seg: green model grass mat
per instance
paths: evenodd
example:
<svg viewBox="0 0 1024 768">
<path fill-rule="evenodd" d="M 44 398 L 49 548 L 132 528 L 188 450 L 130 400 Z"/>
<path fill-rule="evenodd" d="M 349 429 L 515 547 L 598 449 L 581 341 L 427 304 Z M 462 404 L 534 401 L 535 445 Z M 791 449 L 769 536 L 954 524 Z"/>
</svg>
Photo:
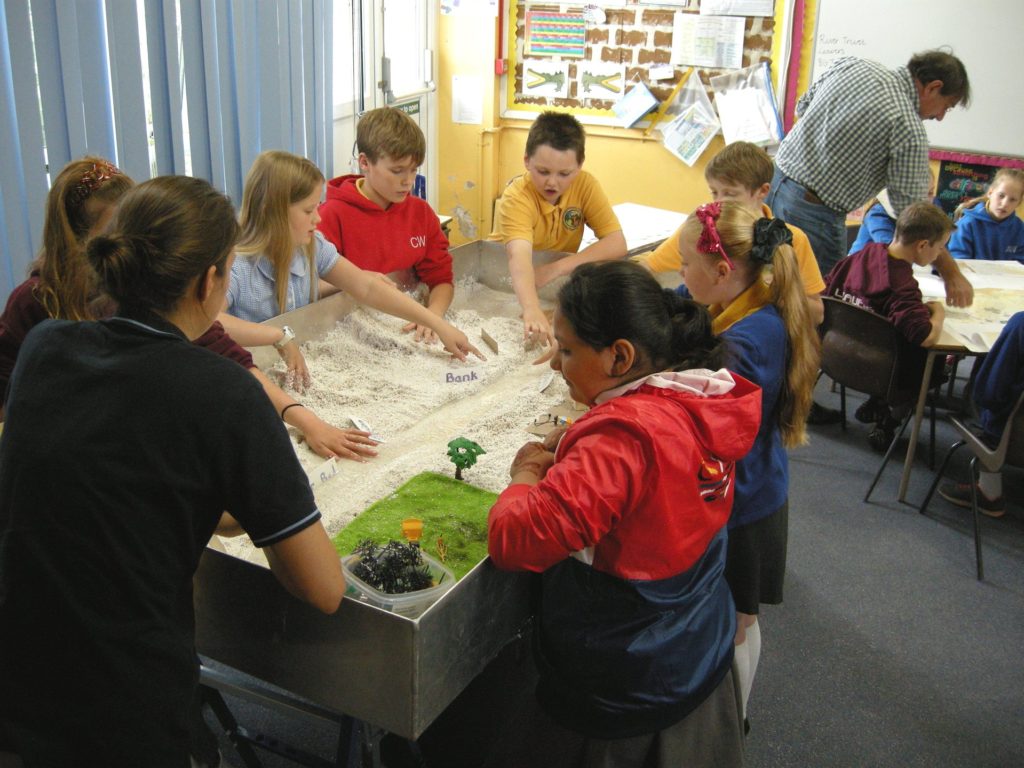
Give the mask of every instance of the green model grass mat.
<svg viewBox="0 0 1024 768">
<path fill-rule="evenodd" d="M 413 477 L 389 496 L 374 503 L 334 537 L 333 544 L 341 557 L 349 554 L 365 538 L 384 546 L 390 540 L 403 540 L 400 523 L 407 518 L 418 518 L 424 523 L 420 544 L 424 552 L 443 562 L 460 579 L 487 555 L 487 513 L 497 498 L 496 494 L 440 474 L 427 472 Z M 438 538 L 444 542 L 439 548 Z"/>
</svg>

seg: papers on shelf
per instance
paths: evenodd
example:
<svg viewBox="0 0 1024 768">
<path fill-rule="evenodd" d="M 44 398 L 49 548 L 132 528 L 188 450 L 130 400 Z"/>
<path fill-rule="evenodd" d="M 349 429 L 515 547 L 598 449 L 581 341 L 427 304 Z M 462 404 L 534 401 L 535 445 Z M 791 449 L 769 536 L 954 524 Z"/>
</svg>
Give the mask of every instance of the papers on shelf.
<svg viewBox="0 0 1024 768">
<path fill-rule="evenodd" d="M 623 229 L 623 233 L 627 243 L 627 251 L 630 255 L 654 248 L 676 231 L 686 219 L 686 214 L 632 203 L 621 203 L 613 206 L 615 212 Z M 590 228 L 586 226 L 580 247 L 580 251 L 598 240 Z"/>
</svg>

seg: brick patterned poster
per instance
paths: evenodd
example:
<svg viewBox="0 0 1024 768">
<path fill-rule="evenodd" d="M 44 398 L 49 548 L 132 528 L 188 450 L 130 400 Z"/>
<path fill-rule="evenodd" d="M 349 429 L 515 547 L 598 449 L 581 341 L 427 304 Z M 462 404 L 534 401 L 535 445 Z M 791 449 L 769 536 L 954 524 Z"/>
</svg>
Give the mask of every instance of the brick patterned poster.
<svg viewBox="0 0 1024 768">
<path fill-rule="evenodd" d="M 585 20 L 583 14 L 573 13 L 561 13 L 531 10 L 527 12 L 525 38 L 526 56 L 558 56 L 570 58 L 583 58 L 585 54 L 586 34 Z"/>
<path fill-rule="evenodd" d="M 644 83 L 659 101 L 669 98 L 689 67 L 672 65 L 675 8 L 630 4 L 620 7 L 600 6 L 600 13 L 565 13 L 560 5 L 541 5 L 530 0 L 513 0 L 509 5 L 508 48 L 509 70 L 505 86 L 508 110 L 524 109 L 537 112 L 550 108 L 571 110 L 576 113 L 614 118 L 613 108 L 629 89 L 631 83 Z M 775 18 L 751 16 L 744 19 L 742 67 L 771 60 Z M 539 23 L 542 18 L 574 21 L 578 36 L 574 55 L 539 47 Z M 705 84 L 708 78 L 724 70 L 703 68 L 693 73 L 694 79 Z M 567 69 L 555 71 L 537 66 L 543 60 L 568 64 Z M 696 14 L 696 4 L 691 0 L 690 6 Z"/>
</svg>

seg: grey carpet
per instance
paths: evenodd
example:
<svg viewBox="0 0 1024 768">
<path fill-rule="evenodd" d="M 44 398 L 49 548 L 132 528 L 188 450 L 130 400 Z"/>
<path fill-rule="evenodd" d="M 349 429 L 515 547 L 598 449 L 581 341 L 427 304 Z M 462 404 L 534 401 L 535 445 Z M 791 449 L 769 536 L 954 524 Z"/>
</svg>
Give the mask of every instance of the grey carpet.
<svg viewBox="0 0 1024 768">
<path fill-rule="evenodd" d="M 861 768 L 868 766 L 900 768 L 1003 768 L 1024 765 L 1024 673 L 1021 649 L 1024 625 L 1024 475 L 1008 470 L 1003 481 L 1010 508 L 1004 519 L 982 519 L 986 581 L 976 582 L 969 513 L 936 496 L 926 517 L 896 499 L 904 448 L 884 474 L 868 505 L 861 500 L 882 458 L 867 446 L 867 428 L 851 418 L 846 433 L 837 425 L 810 428 L 811 443 L 792 452 L 789 551 L 785 604 L 764 609 L 762 620 L 763 653 L 749 708 L 748 768 Z M 278 715 L 240 702 L 229 701 L 242 723 L 330 756 L 334 736 L 330 728 Z M 469 738 L 480 729 L 467 721 L 464 729 L 450 722 L 437 728 L 427 751 L 431 767 L 481 764 L 476 756 L 487 751 L 488 738 Z M 505 680 L 500 704 L 468 706 L 487 721 L 514 729 L 515 699 L 529 694 L 524 685 L 515 690 Z M 919 504 L 931 480 L 921 445 L 907 500 Z M 955 437 L 950 427 L 940 422 L 938 461 Z M 967 455 L 963 450 L 946 474 L 965 478 Z M 838 397 L 821 382 L 817 396 L 820 402 L 838 407 Z M 294 765 L 271 755 L 264 760 L 268 768 Z M 241 765 L 223 738 L 227 759 Z M 849 395 L 849 414 L 863 398 Z M 516 670 L 515 654 L 509 654 L 503 664 Z"/>
</svg>

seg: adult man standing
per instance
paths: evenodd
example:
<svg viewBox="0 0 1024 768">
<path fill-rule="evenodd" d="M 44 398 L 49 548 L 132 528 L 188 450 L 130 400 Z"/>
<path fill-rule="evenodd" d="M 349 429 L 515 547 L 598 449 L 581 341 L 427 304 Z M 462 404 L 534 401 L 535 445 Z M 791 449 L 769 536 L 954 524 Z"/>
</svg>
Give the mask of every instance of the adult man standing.
<svg viewBox="0 0 1024 768">
<path fill-rule="evenodd" d="M 969 104 L 970 86 L 963 62 L 948 52 L 934 50 L 915 54 L 906 66 L 890 70 L 876 62 L 852 57 L 839 58 L 812 85 L 797 103 L 796 113 L 800 119 L 781 144 L 775 160 L 776 169 L 767 203 L 776 216 L 803 229 L 810 239 L 823 276 L 846 254 L 846 215 L 886 189 L 897 216 L 911 202 L 929 199 L 928 139 L 923 120 L 941 120 L 952 107 Z M 973 301 L 973 290 L 946 250 L 934 264 L 946 284 L 947 304 L 966 307 Z"/>
</svg>

